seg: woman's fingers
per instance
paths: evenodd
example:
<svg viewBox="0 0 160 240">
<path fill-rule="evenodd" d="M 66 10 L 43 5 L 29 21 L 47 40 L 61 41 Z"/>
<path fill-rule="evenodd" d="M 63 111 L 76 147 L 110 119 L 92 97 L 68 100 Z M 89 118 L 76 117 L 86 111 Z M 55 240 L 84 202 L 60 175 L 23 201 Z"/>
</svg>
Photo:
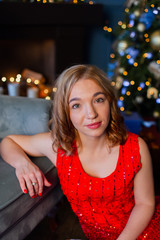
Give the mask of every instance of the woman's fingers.
<svg viewBox="0 0 160 240">
<path fill-rule="evenodd" d="M 25 181 L 23 177 L 19 177 L 18 179 L 20 184 L 20 186 L 22 190 L 25 194 L 28 192 L 26 186 Z M 17 177 L 18 177 L 18 176 L 17 175 Z"/>
<path fill-rule="evenodd" d="M 36 166 L 31 166 L 31 169 L 22 169 L 16 170 L 16 174 L 20 184 L 20 186 L 23 192 L 26 193 L 28 192 L 31 197 L 34 198 L 38 196 L 42 196 L 43 191 L 43 187 L 46 186 L 46 187 L 50 187 L 51 185 L 46 178 L 39 168 Z"/>
</svg>

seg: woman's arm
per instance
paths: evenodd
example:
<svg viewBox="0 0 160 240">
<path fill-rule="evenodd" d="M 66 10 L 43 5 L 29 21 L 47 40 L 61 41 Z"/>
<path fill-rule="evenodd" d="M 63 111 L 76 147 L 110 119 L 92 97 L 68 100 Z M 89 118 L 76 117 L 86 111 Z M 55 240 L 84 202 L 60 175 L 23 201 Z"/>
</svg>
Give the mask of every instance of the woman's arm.
<svg viewBox="0 0 160 240">
<path fill-rule="evenodd" d="M 37 195 L 41 195 L 43 191 L 43 186 L 52 186 L 47 180 L 44 175 L 38 167 L 29 159 L 28 155 L 33 156 L 46 156 L 52 161 L 55 166 L 56 164 L 56 154 L 52 148 L 52 141 L 50 133 L 40 133 L 42 134 L 31 135 L 33 136 L 19 135 L 12 135 L 5 137 L 2 141 L 0 145 L 0 153 L 3 159 L 12 166 L 16 169 L 16 174 L 20 184 L 22 191 L 26 193 L 28 188 L 30 196 L 33 197 Z M 33 187 L 32 182 L 38 183 Z"/>
<path fill-rule="evenodd" d="M 140 171 L 136 174 L 134 182 L 134 188 L 135 204 L 125 228 L 117 239 L 118 240 L 136 240 L 136 239 L 143 231 L 147 226 L 152 217 L 152 216 L 154 212 L 155 204 L 154 187 L 153 180 L 152 167 L 150 154 L 147 146 L 145 142 L 140 138 L 139 137 L 139 142 L 141 159 L 142 167 Z"/>
</svg>

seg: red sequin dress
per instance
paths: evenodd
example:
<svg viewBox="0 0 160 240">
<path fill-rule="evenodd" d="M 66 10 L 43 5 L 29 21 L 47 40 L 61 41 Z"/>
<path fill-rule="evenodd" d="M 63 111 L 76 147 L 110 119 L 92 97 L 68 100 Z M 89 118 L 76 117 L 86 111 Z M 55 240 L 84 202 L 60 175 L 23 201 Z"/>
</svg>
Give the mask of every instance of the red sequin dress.
<svg viewBox="0 0 160 240">
<path fill-rule="evenodd" d="M 80 162 L 75 143 L 75 150 L 72 156 L 66 156 L 62 150 L 58 150 L 57 159 L 57 169 L 62 189 L 67 198 L 70 203 L 73 210 L 78 217 L 82 228 L 87 238 L 91 240 L 116 240 L 124 228 L 127 222 L 135 203 L 134 203 L 133 180 L 136 173 L 140 170 L 141 166 L 138 141 L 138 136 L 130 132 L 125 144 L 120 146 L 117 165 L 113 173 L 104 178 L 98 178 L 90 176 L 84 171 Z M 149 225 L 137 239 L 157 240 L 160 239 L 160 204 L 156 209 L 155 213 Z"/>
</svg>

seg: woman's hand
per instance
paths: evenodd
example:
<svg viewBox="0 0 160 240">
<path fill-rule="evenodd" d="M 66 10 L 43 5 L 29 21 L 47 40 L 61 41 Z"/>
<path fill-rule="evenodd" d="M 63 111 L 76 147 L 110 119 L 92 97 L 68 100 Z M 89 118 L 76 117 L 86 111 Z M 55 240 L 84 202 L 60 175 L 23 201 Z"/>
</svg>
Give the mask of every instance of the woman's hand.
<svg viewBox="0 0 160 240">
<path fill-rule="evenodd" d="M 16 168 L 16 175 L 19 181 L 20 185 L 21 188 L 24 193 L 26 193 L 28 192 L 31 197 L 34 198 L 38 196 L 42 196 L 44 186 L 49 187 L 51 186 L 51 182 L 50 184 L 42 172 L 35 164 L 31 162 L 27 162 L 23 167 L 22 165 L 18 168 Z"/>
</svg>

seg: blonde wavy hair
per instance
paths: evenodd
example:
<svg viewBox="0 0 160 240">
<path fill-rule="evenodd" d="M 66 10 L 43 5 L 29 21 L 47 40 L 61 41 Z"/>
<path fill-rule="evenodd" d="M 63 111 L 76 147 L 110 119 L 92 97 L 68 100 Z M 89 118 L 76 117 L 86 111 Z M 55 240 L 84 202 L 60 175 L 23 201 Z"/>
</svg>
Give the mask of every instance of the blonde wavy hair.
<svg viewBox="0 0 160 240">
<path fill-rule="evenodd" d="M 123 145 L 127 138 L 127 131 L 124 124 L 123 118 L 120 113 L 120 111 L 117 105 L 117 101 L 116 94 L 114 90 L 106 76 L 104 72 L 95 66 L 87 65 L 75 65 L 63 71 L 61 75 L 57 78 L 56 84 L 57 90 L 54 97 L 53 102 L 52 127 L 51 131 L 53 139 L 53 148 L 55 152 L 57 148 L 63 149 L 67 155 L 71 155 L 73 151 L 73 143 L 76 137 L 76 132 L 74 127 L 70 119 L 69 106 L 69 97 L 72 89 L 75 83 L 80 79 L 91 79 L 95 81 L 104 91 L 110 104 L 110 121 L 108 126 L 106 130 L 106 136 L 112 146 L 119 144 Z"/>
</svg>

